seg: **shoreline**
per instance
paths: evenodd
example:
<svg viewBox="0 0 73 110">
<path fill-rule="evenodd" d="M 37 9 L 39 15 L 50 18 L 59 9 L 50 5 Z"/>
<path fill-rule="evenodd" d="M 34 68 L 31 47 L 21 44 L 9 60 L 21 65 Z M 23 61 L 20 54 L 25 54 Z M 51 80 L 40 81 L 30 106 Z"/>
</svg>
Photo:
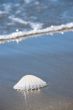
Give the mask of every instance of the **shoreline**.
<svg viewBox="0 0 73 110">
<path fill-rule="evenodd" d="M 73 32 L 73 23 L 68 23 L 64 25 L 52 26 L 48 27 L 44 29 L 34 30 L 29 31 L 25 32 L 20 32 L 22 31 L 12 33 L 8 35 L 0 35 L 0 44 L 9 42 L 14 41 L 19 42 L 28 38 L 37 37 L 41 35 L 44 36 L 42 35 L 47 35 L 48 33 L 48 36 L 51 35 L 59 33 L 63 34 L 65 32 Z"/>
</svg>

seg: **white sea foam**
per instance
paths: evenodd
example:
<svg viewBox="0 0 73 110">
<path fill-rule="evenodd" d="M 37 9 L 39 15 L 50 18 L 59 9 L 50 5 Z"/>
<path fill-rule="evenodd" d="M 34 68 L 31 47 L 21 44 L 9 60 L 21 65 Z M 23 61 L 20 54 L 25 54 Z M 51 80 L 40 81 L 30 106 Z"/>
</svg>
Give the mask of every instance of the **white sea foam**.
<svg viewBox="0 0 73 110">
<path fill-rule="evenodd" d="M 41 29 L 43 24 L 41 23 L 35 22 L 37 23 L 34 22 L 26 21 L 20 18 L 13 16 L 9 16 L 8 18 L 13 22 L 19 23 L 24 25 L 28 25 L 34 30 L 36 30 Z"/>
<path fill-rule="evenodd" d="M 43 24 L 41 23 L 28 22 L 31 28 L 34 30 L 42 29 Z"/>
<path fill-rule="evenodd" d="M 12 3 L 5 3 L 1 6 L 3 7 L 5 12 L 8 13 L 11 11 L 12 7 Z"/>
<path fill-rule="evenodd" d="M 0 43 L 3 43 L 13 41 L 17 41 L 17 42 L 27 38 L 35 37 L 34 36 L 42 34 L 40 35 L 45 34 L 46 34 L 50 35 L 56 33 L 62 33 L 63 35 L 63 32 L 72 31 L 73 31 L 73 23 L 66 23 L 68 24 L 64 24 L 56 26 L 52 26 L 42 29 L 34 29 L 29 31 L 23 32 L 19 31 L 6 35 L 0 35 Z"/>
<path fill-rule="evenodd" d="M 0 15 L 3 14 L 5 14 L 5 11 L 1 11 L 0 9 Z"/>
<path fill-rule="evenodd" d="M 0 9 L 0 18 L 5 16 L 7 13 L 8 12 L 2 11 Z"/>
<path fill-rule="evenodd" d="M 14 22 L 15 22 L 26 25 L 29 23 L 23 20 L 23 19 L 12 16 L 9 16 L 9 19 L 13 21 Z"/>
<path fill-rule="evenodd" d="M 28 4 L 34 0 L 23 0 L 26 1 L 24 2 Z"/>
</svg>

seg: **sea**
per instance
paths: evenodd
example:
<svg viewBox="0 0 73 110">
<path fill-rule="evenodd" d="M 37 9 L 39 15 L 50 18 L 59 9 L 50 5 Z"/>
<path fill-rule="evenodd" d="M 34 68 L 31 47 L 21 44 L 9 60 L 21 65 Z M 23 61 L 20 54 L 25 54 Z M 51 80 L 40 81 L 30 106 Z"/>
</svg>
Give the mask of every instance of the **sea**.
<svg viewBox="0 0 73 110">
<path fill-rule="evenodd" d="M 0 0 L 0 110 L 73 110 L 73 0 Z M 47 87 L 40 89 L 40 91 L 35 90 L 35 91 L 28 92 L 27 91 L 26 96 L 22 93 L 13 89 L 13 86 L 25 75 L 34 75 L 41 78 L 42 79 L 47 82 Z"/>
</svg>

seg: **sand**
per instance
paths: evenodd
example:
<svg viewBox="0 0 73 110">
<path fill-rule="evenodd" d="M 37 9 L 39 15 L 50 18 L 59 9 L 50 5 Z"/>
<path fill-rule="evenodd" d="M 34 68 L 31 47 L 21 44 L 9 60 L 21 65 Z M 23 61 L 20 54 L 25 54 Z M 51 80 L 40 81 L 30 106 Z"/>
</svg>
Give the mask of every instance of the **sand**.
<svg viewBox="0 0 73 110">
<path fill-rule="evenodd" d="M 45 36 L 37 38 L 33 38 L 25 40 L 17 44 L 16 42 L 12 42 L 0 45 L 0 110 L 73 110 L 73 34 L 72 32 L 68 32 L 62 35 L 60 34 L 56 34 L 51 37 L 45 37 Z M 13 89 L 13 85 L 23 76 L 28 74 L 31 74 L 39 77 L 46 81 L 48 83 L 48 87 L 44 88 L 39 92 L 30 93 L 26 94 L 27 98 L 27 103 L 26 103 L 24 95 L 14 90 Z"/>
</svg>

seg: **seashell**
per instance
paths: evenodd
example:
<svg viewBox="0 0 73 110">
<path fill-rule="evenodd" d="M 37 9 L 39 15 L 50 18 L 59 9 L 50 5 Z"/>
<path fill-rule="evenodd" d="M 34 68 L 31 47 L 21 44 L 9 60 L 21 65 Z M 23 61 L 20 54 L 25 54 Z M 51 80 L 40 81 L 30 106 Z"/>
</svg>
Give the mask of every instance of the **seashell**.
<svg viewBox="0 0 73 110">
<path fill-rule="evenodd" d="M 41 88 L 47 86 L 47 83 L 41 79 L 33 75 L 26 75 L 22 77 L 17 83 L 18 84 L 16 84 L 12 87 L 17 90 L 23 91 L 36 90 Z"/>
</svg>

